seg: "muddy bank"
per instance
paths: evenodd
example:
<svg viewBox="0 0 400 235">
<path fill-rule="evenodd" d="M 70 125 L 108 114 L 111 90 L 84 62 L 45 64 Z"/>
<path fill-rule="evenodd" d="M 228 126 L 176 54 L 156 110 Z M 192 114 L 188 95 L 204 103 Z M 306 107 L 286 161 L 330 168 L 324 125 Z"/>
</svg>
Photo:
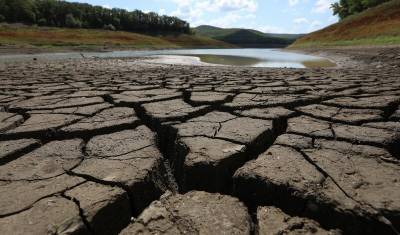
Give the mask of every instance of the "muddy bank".
<svg viewBox="0 0 400 235">
<path fill-rule="evenodd" d="M 398 69 L 400 62 L 400 46 L 350 46 L 348 47 L 342 47 L 307 49 L 287 49 L 290 51 L 297 51 L 327 58 L 331 59 L 333 61 L 341 67 L 348 68 L 353 68 L 357 66 L 361 66 L 366 67 L 379 69 L 385 66 L 390 66 Z"/>
</svg>

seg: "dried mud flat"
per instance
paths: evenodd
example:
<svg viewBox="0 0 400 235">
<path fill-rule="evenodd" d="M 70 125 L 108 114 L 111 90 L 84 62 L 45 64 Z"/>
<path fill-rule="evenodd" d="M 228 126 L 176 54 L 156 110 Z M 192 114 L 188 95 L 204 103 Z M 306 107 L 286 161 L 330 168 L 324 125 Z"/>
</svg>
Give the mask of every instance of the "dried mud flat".
<svg viewBox="0 0 400 235">
<path fill-rule="evenodd" d="M 134 59 L 88 59 L 64 61 L 21 63 L 0 66 L 0 234 L 343 234 L 396 234 L 400 227 L 400 75 L 399 49 L 370 49 L 356 51 L 337 51 L 365 62 L 354 68 L 328 69 L 256 69 L 250 68 L 173 66 L 146 64 Z"/>
</svg>

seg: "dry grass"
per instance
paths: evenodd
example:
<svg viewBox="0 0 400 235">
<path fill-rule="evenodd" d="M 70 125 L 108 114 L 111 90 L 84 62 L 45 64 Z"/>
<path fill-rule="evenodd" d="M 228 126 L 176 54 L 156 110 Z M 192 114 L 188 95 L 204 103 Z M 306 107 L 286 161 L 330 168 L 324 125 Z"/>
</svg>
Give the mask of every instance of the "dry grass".
<svg viewBox="0 0 400 235">
<path fill-rule="evenodd" d="M 232 47 L 229 44 L 208 38 L 192 36 L 193 35 L 165 36 L 151 36 L 142 34 L 118 31 L 97 30 L 89 29 L 76 29 L 60 28 L 40 27 L 2 24 L 0 27 L 0 43 L 3 46 L 12 45 L 10 46 L 56 47 L 107 47 L 116 48 L 120 47 L 125 48 L 155 48 L 176 48 L 199 47 Z"/>
<path fill-rule="evenodd" d="M 351 16 L 338 23 L 300 38 L 293 44 L 289 47 L 295 48 L 296 47 L 324 46 L 332 46 L 355 45 L 400 44 L 400 0 L 393 0 L 393 1 L 365 11 L 357 15 Z"/>
</svg>

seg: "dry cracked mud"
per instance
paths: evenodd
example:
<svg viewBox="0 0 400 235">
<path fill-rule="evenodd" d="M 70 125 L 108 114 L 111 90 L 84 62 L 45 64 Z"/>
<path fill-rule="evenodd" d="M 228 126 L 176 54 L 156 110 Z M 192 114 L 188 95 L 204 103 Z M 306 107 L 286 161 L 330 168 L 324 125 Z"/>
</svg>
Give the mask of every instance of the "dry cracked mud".
<svg viewBox="0 0 400 235">
<path fill-rule="evenodd" d="M 400 234 L 400 61 L 391 61 L 378 69 L 367 63 L 373 53 L 381 61 L 392 57 L 384 55 L 400 53 L 400 49 L 376 49 L 369 53 L 351 50 L 340 52 L 361 61 L 359 67 L 322 69 L 272 69 L 237 67 L 202 67 L 158 65 L 135 59 L 87 59 L 50 62 L 28 62 L 0 64 L 0 234 L 283 234 Z"/>
</svg>

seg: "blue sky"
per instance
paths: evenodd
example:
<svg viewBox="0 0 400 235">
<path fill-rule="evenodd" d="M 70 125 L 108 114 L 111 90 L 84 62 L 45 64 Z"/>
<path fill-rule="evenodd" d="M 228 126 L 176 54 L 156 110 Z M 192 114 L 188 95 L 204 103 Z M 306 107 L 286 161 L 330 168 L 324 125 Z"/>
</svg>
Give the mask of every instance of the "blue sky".
<svg viewBox="0 0 400 235">
<path fill-rule="evenodd" d="M 223 27 L 230 27 L 251 28 L 270 33 L 306 33 L 317 30 L 338 21 L 337 17 L 332 16 L 330 5 L 337 0 L 68 0 L 72 2 L 84 2 L 111 8 L 116 7 L 131 10 L 138 9 L 146 12 L 153 11 L 162 14 L 177 16 L 189 22 L 193 26 L 205 24 Z"/>
</svg>

